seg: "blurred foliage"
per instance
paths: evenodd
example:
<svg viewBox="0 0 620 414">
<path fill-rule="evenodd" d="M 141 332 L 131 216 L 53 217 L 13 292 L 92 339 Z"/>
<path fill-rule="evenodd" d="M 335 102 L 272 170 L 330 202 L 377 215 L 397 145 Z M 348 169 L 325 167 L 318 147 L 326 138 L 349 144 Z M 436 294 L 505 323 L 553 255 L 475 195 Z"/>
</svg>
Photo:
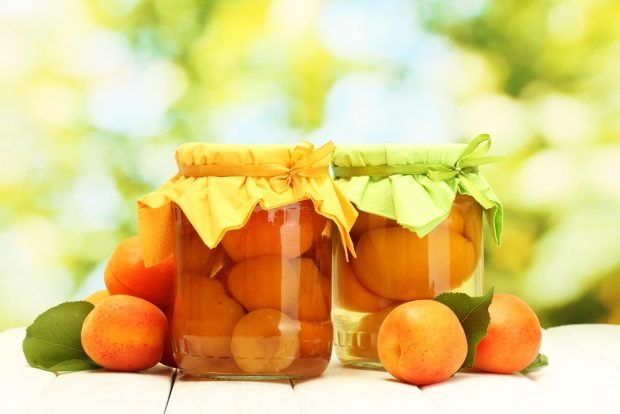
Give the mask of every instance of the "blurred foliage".
<svg viewBox="0 0 620 414">
<path fill-rule="evenodd" d="M 620 186 L 615 169 L 620 161 L 620 70 L 620 3 L 614 0 L 473 0 L 465 2 L 424 1 L 270 0 L 0 0 L 0 135 L 0 252 L 0 328 L 28 323 L 41 310 L 71 297 L 80 298 L 102 286 L 102 267 L 116 242 L 136 232 L 135 200 L 174 174 L 173 150 L 179 143 L 191 140 L 231 142 L 295 142 L 304 137 L 317 142 L 445 142 L 465 140 L 481 132 L 492 133 L 495 153 L 504 155 L 507 161 L 483 170 L 507 208 L 502 246 L 486 245 L 486 284 L 524 296 L 535 308 L 546 326 L 594 321 L 620 323 Z"/>
</svg>

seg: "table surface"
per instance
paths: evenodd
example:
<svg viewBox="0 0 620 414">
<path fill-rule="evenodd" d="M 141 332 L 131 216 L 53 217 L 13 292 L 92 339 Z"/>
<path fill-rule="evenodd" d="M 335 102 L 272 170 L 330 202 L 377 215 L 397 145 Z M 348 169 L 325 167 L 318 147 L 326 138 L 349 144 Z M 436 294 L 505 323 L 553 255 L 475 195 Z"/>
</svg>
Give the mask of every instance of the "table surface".
<svg viewBox="0 0 620 414">
<path fill-rule="evenodd" d="M 550 365 L 527 375 L 500 375 L 484 373 L 462 372 L 442 383 L 421 387 L 400 383 L 384 372 L 345 368 L 334 358 L 323 375 L 312 380 L 259 382 L 244 381 L 187 380 L 173 369 L 160 365 L 141 373 L 121 373 L 99 370 L 58 375 L 29 367 L 20 351 L 25 329 L 12 329 L 0 333 L 0 363 L 4 372 L 0 377 L 0 414 L 33 413 L 111 413 L 115 414 L 188 413 L 387 413 L 395 412 L 433 413 L 529 413 L 589 413 L 620 413 L 620 325 L 589 324 L 555 327 L 544 331 L 541 351 L 549 357 Z"/>
</svg>

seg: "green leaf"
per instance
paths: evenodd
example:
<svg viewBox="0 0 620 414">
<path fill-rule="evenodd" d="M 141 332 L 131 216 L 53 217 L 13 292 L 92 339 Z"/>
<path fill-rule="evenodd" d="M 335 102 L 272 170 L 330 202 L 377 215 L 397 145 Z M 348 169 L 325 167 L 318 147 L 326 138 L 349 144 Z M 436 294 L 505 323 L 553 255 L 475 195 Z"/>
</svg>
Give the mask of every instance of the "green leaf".
<svg viewBox="0 0 620 414">
<path fill-rule="evenodd" d="M 548 358 L 546 355 L 542 354 L 539 353 L 532 363 L 522 370 L 519 372 L 524 375 L 525 375 L 529 373 L 540 369 L 543 367 L 548 365 Z"/>
<path fill-rule="evenodd" d="M 448 306 L 457 316 L 463 328 L 466 335 L 468 346 L 468 350 L 466 358 L 461 368 L 468 368 L 472 366 L 474 359 L 477 345 L 483 339 L 486 334 L 490 319 L 488 309 L 493 297 L 493 287 L 484 296 L 472 297 L 464 293 L 445 293 L 437 296 L 435 300 Z"/>
<path fill-rule="evenodd" d="M 67 302 L 54 307 L 39 315 L 27 329 L 25 338 L 22 345 L 25 357 L 30 366 L 49 371 L 56 372 L 77 371 L 98 368 L 100 367 L 88 357 L 81 344 L 81 330 L 84 320 L 94 307 L 91 303 L 83 301 L 77 302 Z"/>
</svg>

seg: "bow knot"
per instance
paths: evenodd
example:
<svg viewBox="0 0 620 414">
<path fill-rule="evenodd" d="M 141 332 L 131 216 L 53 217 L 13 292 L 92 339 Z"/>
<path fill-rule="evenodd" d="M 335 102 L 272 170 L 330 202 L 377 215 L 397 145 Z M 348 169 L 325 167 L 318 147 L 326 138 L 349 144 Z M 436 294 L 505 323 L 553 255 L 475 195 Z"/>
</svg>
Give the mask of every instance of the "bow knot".
<svg viewBox="0 0 620 414">
<path fill-rule="evenodd" d="M 329 175 L 328 162 L 324 162 L 320 165 L 315 165 L 330 155 L 336 149 L 331 140 L 316 150 L 311 142 L 303 141 L 294 148 L 291 155 L 291 161 L 289 166 L 281 164 L 233 164 L 179 165 L 179 174 L 188 177 L 204 177 L 208 176 L 227 177 L 264 177 L 268 179 L 271 186 L 274 191 L 281 193 L 291 186 L 297 177 L 320 177 Z"/>
<path fill-rule="evenodd" d="M 329 156 L 335 149 L 334 143 L 330 141 L 314 151 L 314 145 L 306 141 L 301 141 L 293 150 L 291 156 L 291 165 L 279 174 L 271 176 L 269 180 L 271 186 L 276 192 L 281 193 L 291 187 L 296 177 L 312 177 L 327 176 L 329 173 L 327 164 L 320 166 L 314 166 L 320 161 Z"/>
</svg>

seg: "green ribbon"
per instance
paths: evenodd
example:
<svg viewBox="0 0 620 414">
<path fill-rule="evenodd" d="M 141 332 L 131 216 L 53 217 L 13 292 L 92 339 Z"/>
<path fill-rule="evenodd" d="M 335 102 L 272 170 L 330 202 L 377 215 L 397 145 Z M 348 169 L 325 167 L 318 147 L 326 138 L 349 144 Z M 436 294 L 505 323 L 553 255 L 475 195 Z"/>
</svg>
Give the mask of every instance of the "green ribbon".
<svg viewBox="0 0 620 414">
<path fill-rule="evenodd" d="M 460 184 L 485 210 L 496 206 L 475 184 L 467 175 L 478 173 L 478 166 L 502 161 L 502 157 L 492 156 L 486 156 L 491 144 L 491 137 L 487 134 L 480 134 L 469 143 L 454 165 L 421 163 L 393 165 L 365 166 L 344 167 L 336 166 L 332 167 L 335 178 L 348 178 L 360 176 L 366 176 L 385 177 L 393 175 L 424 175 L 435 181 L 447 181 L 458 177 Z"/>
</svg>

